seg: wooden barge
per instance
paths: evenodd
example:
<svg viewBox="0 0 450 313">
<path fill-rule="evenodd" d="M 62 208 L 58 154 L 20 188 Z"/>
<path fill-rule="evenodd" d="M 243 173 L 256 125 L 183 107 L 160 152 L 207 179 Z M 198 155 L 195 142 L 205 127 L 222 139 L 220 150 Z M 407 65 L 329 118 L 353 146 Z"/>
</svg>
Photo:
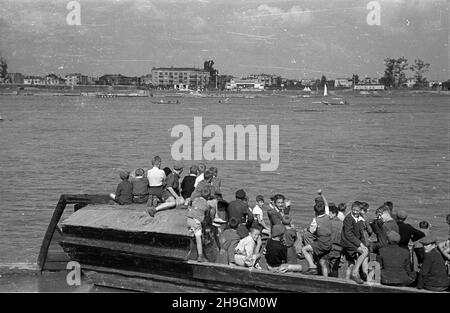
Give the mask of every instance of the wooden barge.
<svg viewBox="0 0 450 313">
<path fill-rule="evenodd" d="M 153 218 L 145 214 L 145 205 L 130 205 L 120 206 L 110 202 L 108 195 L 62 195 L 57 205 L 43 241 L 38 260 L 38 265 L 41 270 L 65 270 L 68 261 L 73 260 L 80 263 L 83 274 L 96 285 L 137 291 L 152 292 L 167 290 L 181 292 L 193 291 L 198 292 L 261 292 L 400 292 L 420 292 L 416 289 L 364 284 L 360 285 L 343 279 L 304 275 L 295 273 L 275 274 L 265 270 L 250 269 L 210 262 L 202 263 L 193 260 L 189 260 L 191 245 L 186 226 L 185 210 L 177 209 L 160 212 Z M 75 212 L 59 224 L 60 219 L 67 204 L 73 204 Z M 207 246 L 205 250 L 209 260 L 215 259 L 214 249 Z"/>
</svg>

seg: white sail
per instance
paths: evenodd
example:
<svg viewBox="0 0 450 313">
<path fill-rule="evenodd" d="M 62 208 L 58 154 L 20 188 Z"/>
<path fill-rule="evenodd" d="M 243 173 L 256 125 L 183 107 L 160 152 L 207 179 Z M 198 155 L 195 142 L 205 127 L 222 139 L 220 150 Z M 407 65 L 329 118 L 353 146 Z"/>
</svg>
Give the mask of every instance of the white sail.
<svg viewBox="0 0 450 313">
<path fill-rule="evenodd" d="M 324 91 L 323 96 L 327 96 L 328 94 L 327 90 L 327 86 L 325 83 L 324 87 Z"/>
</svg>

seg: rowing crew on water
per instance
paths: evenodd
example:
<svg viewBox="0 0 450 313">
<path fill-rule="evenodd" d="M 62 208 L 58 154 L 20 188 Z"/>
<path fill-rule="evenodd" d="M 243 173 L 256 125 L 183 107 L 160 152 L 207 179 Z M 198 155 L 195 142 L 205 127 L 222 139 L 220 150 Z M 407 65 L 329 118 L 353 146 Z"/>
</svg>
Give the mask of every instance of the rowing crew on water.
<svg viewBox="0 0 450 313">
<path fill-rule="evenodd" d="M 154 156 L 151 170 L 138 169 L 131 173 L 120 171 L 121 182 L 111 197 L 120 205 L 135 203 L 147 204 L 147 213 L 153 217 L 159 212 L 177 207 L 187 209 L 186 225 L 191 236 L 191 252 L 197 253 L 197 261 L 202 262 L 208 261 L 203 252 L 204 241 L 215 241 L 219 250 L 218 262 L 279 273 L 290 272 L 301 272 L 305 274 L 338 277 L 342 261 L 348 262 L 345 278 L 363 284 L 370 281 L 371 270 L 378 263 L 381 271 L 381 284 L 393 286 L 412 286 L 434 291 L 448 291 L 449 283 L 450 239 L 439 243 L 430 232 L 429 222 L 421 221 L 418 229 L 406 223 L 407 213 L 402 210 L 394 211 L 392 202 L 386 202 L 375 211 L 376 219 L 368 219 L 369 203 L 354 200 L 347 215 L 346 206 L 343 202 L 338 205 L 327 201 L 320 189 L 313 205 L 315 216 L 307 228 L 299 231 L 295 229 L 291 215 L 291 201 L 277 193 L 265 204 L 263 196 L 257 195 L 255 208 L 250 208 L 247 195 L 243 189 L 236 191 L 234 200 L 229 203 L 222 198 L 221 181 L 216 167 L 206 168 L 205 164 L 192 165 L 188 174 L 179 182 L 185 165 L 176 161 L 172 169 L 161 170 L 161 157 Z M 302 258 L 307 262 L 307 270 L 299 263 Z M 264 220 L 264 214 L 269 219 L 268 225 Z M 446 220 L 450 226 L 450 213 Z M 416 258 L 418 264 L 412 266 Z"/>
</svg>

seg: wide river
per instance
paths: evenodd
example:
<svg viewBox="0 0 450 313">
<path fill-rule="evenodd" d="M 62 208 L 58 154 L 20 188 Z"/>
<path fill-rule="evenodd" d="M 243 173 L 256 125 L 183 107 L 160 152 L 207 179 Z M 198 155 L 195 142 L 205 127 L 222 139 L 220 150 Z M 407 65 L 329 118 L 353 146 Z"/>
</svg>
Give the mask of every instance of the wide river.
<svg viewBox="0 0 450 313">
<path fill-rule="evenodd" d="M 152 103 L 160 99 L 142 98 L 100 99 L 89 97 L 13 96 L 0 96 L 0 114 L 4 119 L 0 125 L 0 262 L 35 262 L 44 233 L 60 195 L 66 193 L 112 193 L 119 182 L 118 170 L 150 166 L 151 156 L 161 155 L 164 166 L 172 167 L 171 145 L 178 139 L 171 137 L 171 129 L 178 124 L 185 124 L 193 131 L 194 116 L 202 117 L 203 125 L 217 124 L 225 130 L 226 125 L 279 125 L 279 167 L 273 172 L 261 172 L 260 167 L 261 161 L 208 161 L 207 164 L 217 166 L 222 179 L 224 198 L 232 200 L 236 189 L 244 188 L 253 204 L 257 193 L 267 198 L 275 193 L 282 193 L 292 200 L 293 208 L 292 214 L 296 228 L 305 227 L 313 217 L 312 208 L 317 189 L 321 188 L 329 201 L 350 203 L 355 200 L 368 201 L 372 212 L 385 201 L 392 200 L 395 209 L 404 209 L 409 213 L 408 222 L 416 227 L 421 220 L 431 222 L 433 233 L 440 239 L 446 238 L 448 233 L 445 217 L 449 212 L 449 98 L 444 96 L 415 96 L 349 97 L 350 106 L 325 106 L 313 98 L 294 99 L 287 97 L 230 98 L 226 103 L 219 103 L 219 98 L 179 98 L 180 103 L 164 104 Z M 186 161 L 187 166 L 198 161 Z"/>
</svg>

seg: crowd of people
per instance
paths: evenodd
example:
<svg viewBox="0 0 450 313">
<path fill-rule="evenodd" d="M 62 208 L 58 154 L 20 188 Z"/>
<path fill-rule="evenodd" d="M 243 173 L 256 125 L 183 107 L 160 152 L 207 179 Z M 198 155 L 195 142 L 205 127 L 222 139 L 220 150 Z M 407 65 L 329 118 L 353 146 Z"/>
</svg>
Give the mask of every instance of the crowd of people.
<svg viewBox="0 0 450 313">
<path fill-rule="evenodd" d="M 450 259 L 450 239 L 439 243 L 433 235 L 427 221 L 420 222 L 417 229 L 406 222 L 408 214 L 403 210 L 394 210 L 392 201 L 386 202 L 375 210 L 374 218 L 370 218 L 368 202 L 354 201 L 347 212 L 347 205 L 328 202 L 320 189 L 313 206 L 314 217 L 306 229 L 297 230 L 290 215 L 291 203 L 283 194 L 274 194 L 267 203 L 262 195 L 257 195 L 254 208 L 250 207 L 246 192 L 241 189 L 236 191 L 235 200 L 228 202 L 222 198 L 221 181 L 216 167 L 207 168 L 204 163 L 191 166 L 187 175 L 181 180 L 184 165 L 180 162 L 175 162 L 172 169 L 168 168 L 161 169 L 161 157 L 154 156 L 151 170 L 138 169 L 131 173 L 120 172 L 121 181 L 111 198 L 119 204 L 146 203 L 148 214 L 153 217 L 161 211 L 176 208 L 186 208 L 186 226 L 192 238 L 191 252 L 197 252 L 197 261 L 202 262 L 210 261 L 280 273 L 289 272 L 300 272 L 304 274 L 346 278 L 360 284 L 372 281 L 371 276 L 379 270 L 381 284 L 393 286 L 406 286 L 435 291 L 445 291 L 449 289 Z M 203 252 L 207 240 L 214 241 L 219 252 L 216 260 L 208 260 Z M 339 270 L 347 263 L 345 275 Z M 450 214 L 445 218 L 450 226 Z M 304 258 L 307 268 L 300 264 Z"/>
</svg>

